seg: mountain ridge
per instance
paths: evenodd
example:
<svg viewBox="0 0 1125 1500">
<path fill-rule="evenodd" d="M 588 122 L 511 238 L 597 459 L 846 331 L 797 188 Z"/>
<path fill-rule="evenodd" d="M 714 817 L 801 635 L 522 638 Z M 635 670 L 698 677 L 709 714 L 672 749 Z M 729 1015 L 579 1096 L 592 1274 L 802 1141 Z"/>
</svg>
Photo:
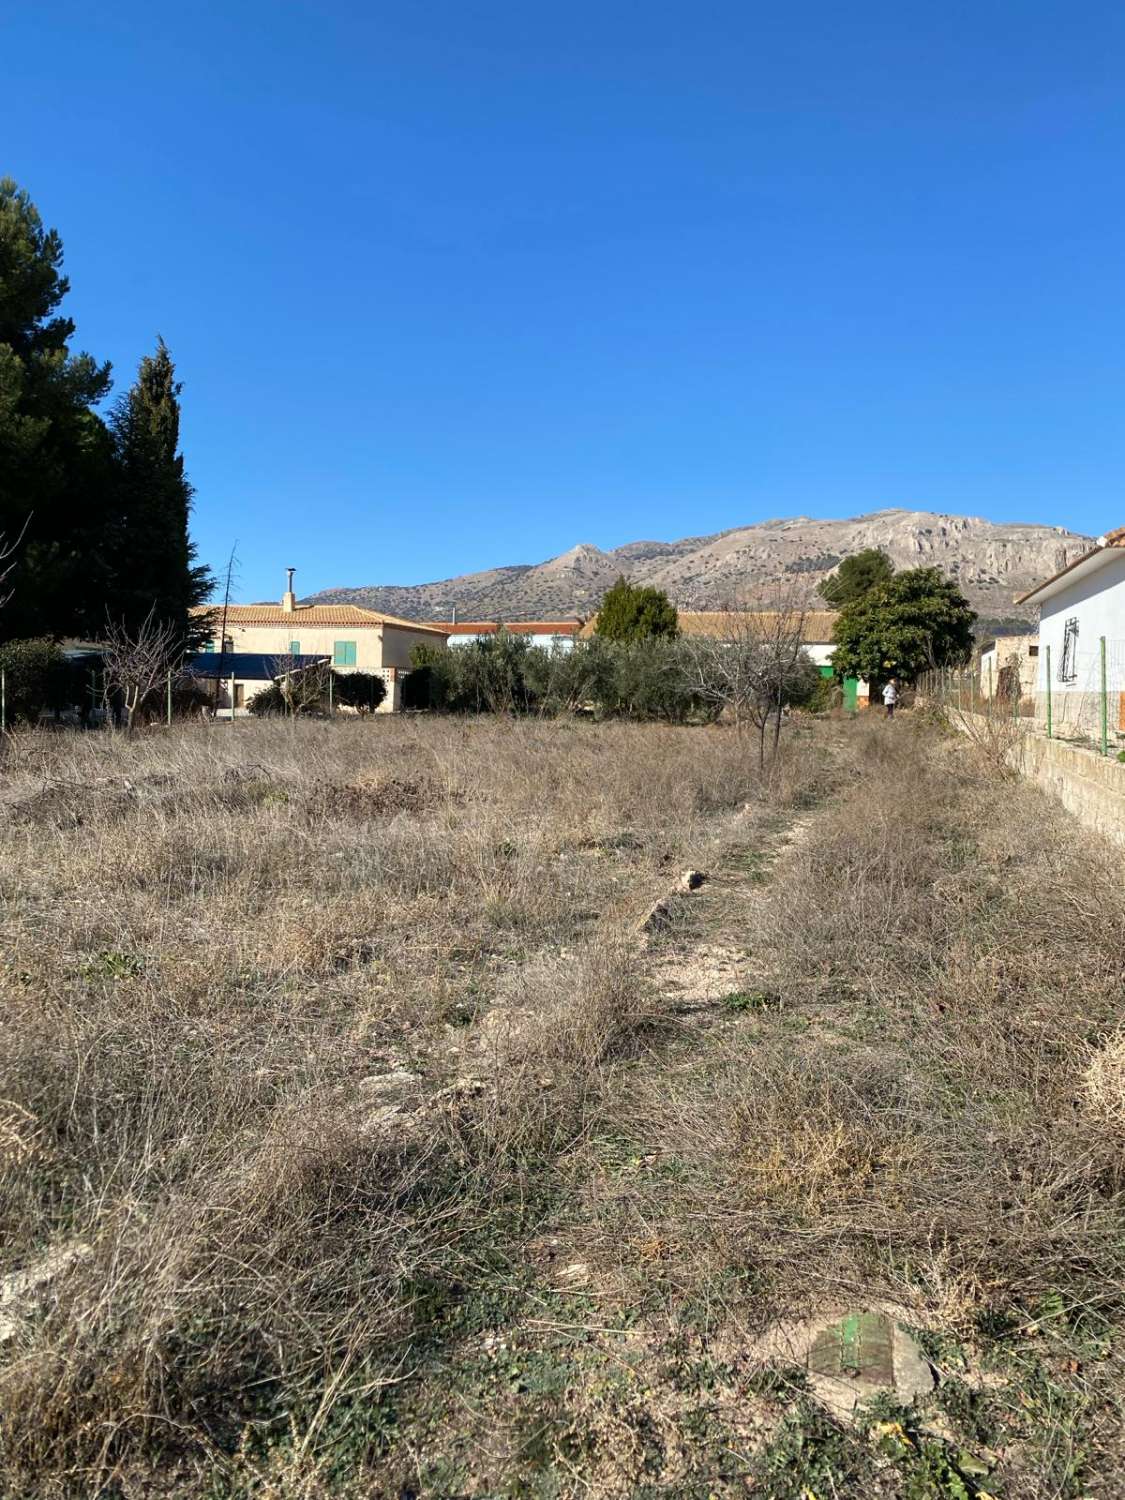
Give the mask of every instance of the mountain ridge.
<svg viewBox="0 0 1125 1500">
<path fill-rule="evenodd" d="M 1015 598 L 1092 546 L 1094 539 L 1060 526 L 1015 522 L 993 522 L 981 517 L 891 507 L 845 519 L 822 520 L 805 516 L 772 518 L 746 526 L 674 540 L 640 539 L 606 551 L 584 540 L 542 563 L 502 565 L 425 584 L 338 587 L 320 590 L 304 603 L 353 603 L 415 619 L 450 619 L 454 608 L 462 619 L 559 618 L 590 615 L 618 576 L 664 589 L 678 607 L 699 609 L 741 602 L 762 606 L 780 591 L 813 597 L 816 586 L 844 557 L 872 546 L 882 547 L 897 568 L 934 564 L 958 581 L 973 607 L 984 617 L 1031 618 L 1029 612 L 1014 605 Z"/>
</svg>

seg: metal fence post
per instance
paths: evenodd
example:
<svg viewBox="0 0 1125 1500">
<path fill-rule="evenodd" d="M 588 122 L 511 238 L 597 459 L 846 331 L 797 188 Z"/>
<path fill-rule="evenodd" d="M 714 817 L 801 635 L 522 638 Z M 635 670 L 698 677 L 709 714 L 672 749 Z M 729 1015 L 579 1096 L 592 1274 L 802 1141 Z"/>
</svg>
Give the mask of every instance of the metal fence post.
<svg viewBox="0 0 1125 1500">
<path fill-rule="evenodd" d="M 1053 738 L 1052 705 L 1051 670 L 1051 648 L 1048 643 L 1045 647 L 1046 659 L 1046 672 L 1045 676 L 1046 686 L 1046 731 L 1048 739 Z"/>
<path fill-rule="evenodd" d="M 1106 638 L 1102 636 L 1099 643 L 1100 649 L 1100 710 L 1101 752 L 1104 757 L 1108 755 L 1107 679 L 1106 652 Z"/>
<path fill-rule="evenodd" d="M 990 715 L 994 706 L 993 672 L 992 661 L 990 657 L 988 664 L 988 708 Z"/>
<path fill-rule="evenodd" d="M 6 674 L 4 669 L 0 667 L 0 733 L 6 733 Z"/>
<path fill-rule="evenodd" d="M 172 674 L 170 670 L 167 675 L 166 710 L 167 727 L 171 728 L 173 713 L 173 701 Z"/>
<path fill-rule="evenodd" d="M 330 718 L 334 717 L 334 677 L 330 667 L 328 682 L 328 710 Z"/>
</svg>

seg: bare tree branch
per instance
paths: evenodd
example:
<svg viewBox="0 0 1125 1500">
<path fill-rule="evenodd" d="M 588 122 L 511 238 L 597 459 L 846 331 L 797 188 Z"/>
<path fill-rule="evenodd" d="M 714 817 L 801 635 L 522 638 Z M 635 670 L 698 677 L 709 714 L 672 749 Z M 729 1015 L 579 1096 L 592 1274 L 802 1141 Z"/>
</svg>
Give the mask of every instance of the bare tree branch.
<svg viewBox="0 0 1125 1500">
<path fill-rule="evenodd" d="M 15 539 L 9 544 L 5 533 L 0 533 L 0 609 L 9 602 L 14 591 L 11 587 L 6 592 L 2 592 L 4 584 L 16 567 L 15 555 L 25 536 L 33 514 L 29 513 Z"/>
<path fill-rule="evenodd" d="M 154 606 L 139 627 L 131 631 L 122 624 L 108 623 L 104 633 L 102 653 L 107 694 L 118 694 L 124 706 L 128 730 L 133 729 L 138 712 L 152 701 L 171 675 L 174 682 L 182 676 L 184 651 L 181 633 L 174 625 L 156 620 Z"/>
<path fill-rule="evenodd" d="M 769 728 L 773 726 L 771 756 L 776 753 L 785 699 L 807 675 L 813 666 L 804 650 L 805 605 L 796 597 L 779 591 L 775 609 L 750 608 L 738 598 L 699 622 L 699 632 L 686 635 L 685 659 L 690 688 L 704 700 L 732 716 L 738 734 L 747 723 L 757 729 L 760 766 L 765 767 Z"/>
</svg>

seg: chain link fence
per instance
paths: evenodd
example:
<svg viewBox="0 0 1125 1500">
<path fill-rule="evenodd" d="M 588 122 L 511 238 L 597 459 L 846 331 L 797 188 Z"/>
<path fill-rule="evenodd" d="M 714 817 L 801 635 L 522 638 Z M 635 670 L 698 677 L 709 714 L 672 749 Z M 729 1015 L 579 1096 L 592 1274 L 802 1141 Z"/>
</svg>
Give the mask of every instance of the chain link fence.
<svg viewBox="0 0 1125 1500">
<path fill-rule="evenodd" d="M 917 681 L 918 696 L 943 707 L 995 721 L 1015 720 L 1027 730 L 1090 747 L 1105 755 L 1116 755 L 1125 745 L 1125 640 L 1098 637 L 1089 647 L 1067 649 L 1064 660 L 1058 660 L 1049 645 L 1042 645 L 1033 671 L 1014 654 L 1006 661 L 1002 650 L 982 668 L 979 663 L 961 668 L 938 668 L 924 674 Z"/>
</svg>

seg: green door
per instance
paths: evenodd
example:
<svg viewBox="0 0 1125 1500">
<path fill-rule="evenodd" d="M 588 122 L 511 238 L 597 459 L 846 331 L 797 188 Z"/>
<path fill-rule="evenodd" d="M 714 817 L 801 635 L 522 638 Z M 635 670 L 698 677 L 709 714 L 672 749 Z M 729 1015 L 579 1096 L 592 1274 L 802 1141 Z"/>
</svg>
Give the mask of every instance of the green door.
<svg viewBox="0 0 1125 1500">
<path fill-rule="evenodd" d="M 858 679 L 850 675 L 843 680 L 843 706 L 846 712 L 857 712 L 857 701 Z"/>
</svg>

